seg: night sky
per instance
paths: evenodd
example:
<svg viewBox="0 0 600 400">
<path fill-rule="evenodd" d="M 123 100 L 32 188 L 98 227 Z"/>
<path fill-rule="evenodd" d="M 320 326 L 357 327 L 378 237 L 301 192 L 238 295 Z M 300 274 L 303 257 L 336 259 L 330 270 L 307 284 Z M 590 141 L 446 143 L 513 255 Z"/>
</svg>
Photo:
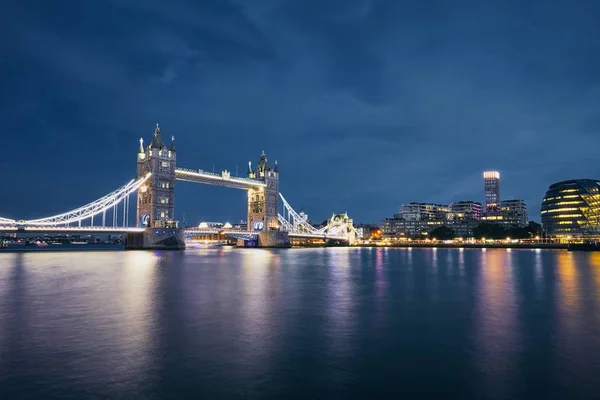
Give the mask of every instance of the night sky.
<svg viewBox="0 0 600 400">
<path fill-rule="evenodd" d="M 0 15 L 0 126 L 2 138 L 0 216 L 21 219 L 41 217 L 71 209 L 105 195 L 133 178 L 139 137 L 150 140 L 156 123 L 160 124 L 165 138 L 176 135 L 178 164 L 185 167 L 246 172 L 248 159 L 256 163 L 262 150 L 281 167 L 281 191 L 297 210 L 304 209 L 315 222 L 335 213 L 347 211 L 358 222 L 377 222 L 397 211 L 399 204 L 412 201 L 447 203 L 460 200 L 483 201 L 482 170 L 495 168 L 501 172 L 501 198 L 523 198 L 529 205 L 531 218 L 539 220 L 540 201 L 549 184 L 566 179 L 600 177 L 600 1 L 563 1 L 237 0 L 107 0 L 3 0 Z M 245 219 L 245 192 L 180 182 L 177 187 L 176 217 L 185 212 L 188 223 Z"/>
</svg>

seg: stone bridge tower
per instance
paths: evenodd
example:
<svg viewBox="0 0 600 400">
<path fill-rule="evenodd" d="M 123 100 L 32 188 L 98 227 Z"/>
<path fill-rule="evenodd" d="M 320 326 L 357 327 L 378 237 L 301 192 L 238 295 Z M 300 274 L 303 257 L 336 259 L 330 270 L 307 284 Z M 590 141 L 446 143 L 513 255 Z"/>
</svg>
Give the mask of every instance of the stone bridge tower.
<svg viewBox="0 0 600 400">
<path fill-rule="evenodd" d="M 136 226 L 146 228 L 176 228 L 178 223 L 174 219 L 174 207 L 176 156 L 175 142 L 173 136 L 170 148 L 165 144 L 161 136 L 160 128 L 157 124 L 151 144 L 146 147 L 142 144 L 144 139 L 140 139 L 140 146 L 137 157 L 137 178 L 143 177 L 149 172 L 153 174 L 138 191 L 137 202 L 137 213 Z"/>
<path fill-rule="evenodd" d="M 258 190 L 248 190 L 248 217 L 247 221 L 248 227 L 248 231 L 275 231 L 279 230 L 278 212 L 279 190 L 279 174 L 277 161 L 272 169 L 267 163 L 267 158 L 263 150 L 257 166 L 254 171 L 250 161 L 248 165 L 248 178 L 261 180 L 266 184 L 266 188 Z"/>
<path fill-rule="evenodd" d="M 352 246 L 356 241 L 356 232 L 353 223 L 353 219 L 350 218 L 347 213 L 342 214 L 334 214 L 328 222 L 327 231 L 328 234 L 341 234 L 346 237 L 350 246 Z"/>
</svg>

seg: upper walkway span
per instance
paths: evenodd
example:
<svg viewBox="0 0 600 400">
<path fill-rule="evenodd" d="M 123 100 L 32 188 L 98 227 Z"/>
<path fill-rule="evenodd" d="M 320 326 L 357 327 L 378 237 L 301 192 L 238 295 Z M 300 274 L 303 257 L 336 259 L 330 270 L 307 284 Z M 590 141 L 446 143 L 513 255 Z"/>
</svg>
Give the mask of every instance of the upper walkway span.
<svg viewBox="0 0 600 400">
<path fill-rule="evenodd" d="M 187 168 L 177 167 L 175 171 L 176 180 L 204 184 L 213 185 L 244 190 L 265 188 L 267 185 L 262 181 L 254 179 L 239 177 L 232 177 L 230 173 L 226 170 L 219 174 L 206 171 L 199 169 L 196 170 Z"/>
</svg>

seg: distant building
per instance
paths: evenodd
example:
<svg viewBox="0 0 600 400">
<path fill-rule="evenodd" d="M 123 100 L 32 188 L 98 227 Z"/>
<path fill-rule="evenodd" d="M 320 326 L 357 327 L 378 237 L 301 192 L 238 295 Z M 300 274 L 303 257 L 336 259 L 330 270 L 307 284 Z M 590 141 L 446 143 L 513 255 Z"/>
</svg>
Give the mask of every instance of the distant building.
<svg viewBox="0 0 600 400">
<path fill-rule="evenodd" d="M 476 220 L 480 220 L 482 216 L 482 207 L 481 203 L 477 202 L 469 201 L 458 201 L 460 202 L 450 204 L 449 208 L 451 213 L 454 220 L 459 219 Z"/>
<path fill-rule="evenodd" d="M 384 236 L 395 236 L 415 238 L 418 237 L 427 237 L 429 233 L 436 228 L 445 225 L 449 226 L 451 219 L 450 209 L 448 206 L 434 203 L 418 203 L 414 202 L 401 206 L 400 213 L 395 214 L 393 218 L 389 218 L 382 221 L 381 227 Z"/>
<path fill-rule="evenodd" d="M 419 203 L 414 202 L 401 206 L 400 215 L 402 219 L 415 221 L 422 220 L 443 220 L 447 219 L 451 209 L 448 206 L 434 203 Z"/>
<path fill-rule="evenodd" d="M 380 228 L 379 226 L 372 224 L 356 224 L 354 226 L 356 230 L 357 234 L 360 238 L 367 239 L 371 238 L 371 236 L 379 236 L 383 233 Z"/>
<path fill-rule="evenodd" d="M 550 186 L 542 202 L 541 211 L 541 218 L 544 230 L 548 237 L 563 239 L 576 238 L 600 240 L 600 181 L 585 179 L 576 179 L 555 183 Z"/>
<path fill-rule="evenodd" d="M 454 231 L 456 237 L 472 237 L 473 231 L 481 221 L 482 215 L 482 206 L 480 202 L 466 201 L 462 201 L 455 203 L 450 204 L 450 211 L 451 223 L 447 226 Z"/>
<path fill-rule="evenodd" d="M 507 225 L 515 225 L 521 227 L 527 226 L 529 221 L 528 217 L 528 213 L 526 204 L 524 200 L 516 199 L 514 200 L 504 200 L 500 202 L 500 211 L 502 218 L 502 222 Z"/>
<path fill-rule="evenodd" d="M 500 175 L 498 171 L 485 171 L 483 174 L 484 180 L 485 202 L 485 209 L 486 215 L 494 215 L 499 212 L 500 192 Z"/>
<path fill-rule="evenodd" d="M 384 236 L 391 237 L 424 238 L 428 237 L 431 231 L 441 226 L 445 226 L 453 230 L 456 237 L 471 237 L 476 226 L 481 222 L 482 212 L 482 207 L 481 203 L 472 201 L 461 201 L 448 206 L 432 203 L 411 203 L 403 205 L 399 213 L 382 221 L 381 226 Z"/>
<path fill-rule="evenodd" d="M 506 200 L 499 202 L 498 209 L 486 214 L 482 219 L 485 222 L 498 223 L 509 226 L 515 226 L 524 227 L 528 225 L 528 213 L 526 204 L 523 200 L 518 199 L 514 200 Z"/>
</svg>

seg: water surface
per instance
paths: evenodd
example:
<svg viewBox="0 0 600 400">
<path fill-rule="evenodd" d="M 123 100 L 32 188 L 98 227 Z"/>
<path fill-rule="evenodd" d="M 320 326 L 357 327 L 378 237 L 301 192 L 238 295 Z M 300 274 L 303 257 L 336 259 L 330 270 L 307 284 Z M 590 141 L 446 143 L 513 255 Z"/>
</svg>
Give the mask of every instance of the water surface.
<svg viewBox="0 0 600 400">
<path fill-rule="evenodd" d="M 364 398 L 557 399 L 598 398 L 600 386 L 600 253 L 570 253 L 565 251 L 349 248 L 270 250 L 225 248 L 188 250 L 184 252 L 113 252 L 0 254 L 0 399 L 188 399 L 211 398 L 360 399 Z"/>
</svg>

